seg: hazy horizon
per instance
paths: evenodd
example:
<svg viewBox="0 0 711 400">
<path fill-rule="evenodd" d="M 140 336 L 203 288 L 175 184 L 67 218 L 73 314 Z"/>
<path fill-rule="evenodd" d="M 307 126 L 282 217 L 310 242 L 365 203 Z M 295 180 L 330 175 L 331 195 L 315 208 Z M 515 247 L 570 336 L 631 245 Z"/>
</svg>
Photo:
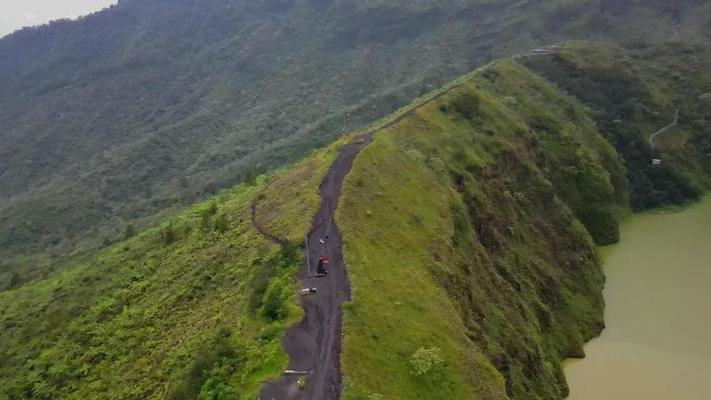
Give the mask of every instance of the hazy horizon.
<svg viewBox="0 0 711 400">
<path fill-rule="evenodd" d="M 74 18 L 97 11 L 116 3 L 118 0 L 65 0 L 60 2 L 52 0 L 0 0 L 0 38 L 24 27 L 40 25 L 49 21 L 64 18 Z"/>
</svg>

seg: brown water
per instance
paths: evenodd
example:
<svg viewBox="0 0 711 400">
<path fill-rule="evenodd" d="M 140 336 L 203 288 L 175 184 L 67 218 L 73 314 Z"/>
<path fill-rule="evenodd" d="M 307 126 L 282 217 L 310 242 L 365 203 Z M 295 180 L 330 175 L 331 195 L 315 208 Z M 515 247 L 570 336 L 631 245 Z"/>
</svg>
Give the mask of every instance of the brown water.
<svg viewBox="0 0 711 400">
<path fill-rule="evenodd" d="M 570 400 L 637 400 L 711 399 L 711 196 L 703 202 L 678 213 L 637 215 L 623 225 L 621 243 L 603 250 L 604 269 L 608 280 L 604 293 L 607 305 L 605 317 L 607 327 L 600 337 L 585 345 L 586 359 L 566 362 L 565 371 L 571 390 Z"/>
</svg>

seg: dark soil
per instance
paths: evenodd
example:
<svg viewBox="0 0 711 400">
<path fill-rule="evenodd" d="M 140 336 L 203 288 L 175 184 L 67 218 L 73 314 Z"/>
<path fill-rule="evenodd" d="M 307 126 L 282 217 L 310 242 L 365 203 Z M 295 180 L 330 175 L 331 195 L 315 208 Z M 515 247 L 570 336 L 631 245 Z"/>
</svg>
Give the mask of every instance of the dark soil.
<svg viewBox="0 0 711 400">
<path fill-rule="evenodd" d="M 342 148 L 337 158 L 330 168 L 320 188 L 321 206 L 313 221 L 312 229 L 308 236 L 306 246 L 306 260 L 298 275 L 305 288 L 316 288 L 316 293 L 303 297 L 301 302 L 305 313 L 303 320 L 287 330 L 283 343 L 284 348 L 290 357 L 289 370 L 308 371 L 306 375 L 307 385 L 303 390 L 297 387 L 298 375 L 291 375 L 266 385 L 260 397 L 264 400 L 302 399 L 307 400 L 331 400 L 339 398 L 341 384 L 340 361 L 341 344 L 342 304 L 350 299 L 350 287 L 343 261 L 341 238 L 334 220 L 334 215 L 343 180 L 350 170 L 356 156 L 364 146 L 372 140 L 373 133 L 368 133 Z M 316 266 L 320 257 L 331 258 L 327 276 L 323 277 L 316 277 Z"/>
<path fill-rule="evenodd" d="M 304 312 L 304 319 L 288 329 L 283 340 L 283 346 L 290 359 L 288 370 L 307 372 L 303 375 L 286 375 L 280 379 L 266 384 L 261 394 L 261 400 L 338 400 L 341 393 L 341 377 L 340 360 L 342 336 L 342 304 L 350 299 L 350 286 L 343 258 L 341 237 L 334 220 L 334 216 L 343 181 L 359 152 L 371 142 L 375 133 L 398 123 L 423 106 L 443 96 L 445 92 L 433 97 L 419 106 L 357 138 L 349 144 L 340 149 L 339 155 L 331 166 L 320 187 L 321 206 L 312 223 L 312 229 L 304 243 L 306 259 L 297 275 L 305 288 L 315 288 L 317 292 L 302 297 L 301 302 Z M 316 277 L 316 267 L 321 256 L 331 258 L 327 276 Z M 253 215 L 256 228 L 272 241 L 280 241 L 257 225 Z M 300 390 L 297 382 L 300 376 L 306 379 L 306 387 Z"/>
</svg>

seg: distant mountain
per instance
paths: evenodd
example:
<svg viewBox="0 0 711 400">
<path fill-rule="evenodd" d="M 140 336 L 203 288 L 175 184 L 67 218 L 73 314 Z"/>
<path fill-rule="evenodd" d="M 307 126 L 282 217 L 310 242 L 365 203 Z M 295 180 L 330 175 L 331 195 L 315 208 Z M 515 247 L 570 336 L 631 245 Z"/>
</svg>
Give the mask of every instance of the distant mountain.
<svg viewBox="0 0 711 400">
<path fill-rule="evenodd" d="M 459 0 L 250 0 L 121 0 L 118 5 L 76 21 L 58 21 L 41 27 L 24 29 L 0 40 L 0 257 L 7 287 L 11 271 L 28 273 L 77 247 L 93 247 L 108 243 L 145 224 L 218 190 L 295 160 L 343 133 L 386 115 L 410 99 L 494 58 L 572 38 L 607 38 L 641 45 L 669 40 L 708 40 L 711 36 L 709 1 Z"/>
<path fill-rule="evenodd" d="M 628 214 L 630 203 L 686 202 L 711 187 L 711 52 L 707 46 L 671 45 L 630 50 L 598 43 L 572 42 L 550 51 L 502 60 L 464 76 L 367 129 L 375 136 L 366 146 L 361 133 L 346 136 L 308 156 L 294 166 L 225 191 L 127 239 L 75 261 L 52 275 L 0 292 L 0 399 L 256 399 L 265 383 L 295 366 L 311 371 L 299 385 L 291 374 L 294 392 L 277 399 L 517 400 L 566 398 L 568 389 L 561 365 L 563 358 L 584 356 L 583 343 L 600 332 L 604 324 L 602 291 L 605 280 L 595 245 L 618 240 L 618 220 Z M 328 277 L 300 280 L 310 273 L 301 246 L 308 234 L 312 249 L 334 257 Z M 678 126 L 660 136 L 651 148 L 647 137 L 673 119 L 679 108 Z M 284 331 L 304 316 L 299 306 L 307 307 L 305 322 L 297 325 L 296 335 L 282 342 Z M 352 297 L 341 307 L 343 288 L 335 278 L 348 276 Z M 324 380 L 321 371 L 335 368 L 343 380 Z M 338 233 L 320 247 L 324 228 Z M 291 365 L 281 343 L 297 354 Z M 664 160 L 660 166 L 650 163 L 652 156 Z M 358 155 L 345 164 L 342 154 Z"/>
</svg>

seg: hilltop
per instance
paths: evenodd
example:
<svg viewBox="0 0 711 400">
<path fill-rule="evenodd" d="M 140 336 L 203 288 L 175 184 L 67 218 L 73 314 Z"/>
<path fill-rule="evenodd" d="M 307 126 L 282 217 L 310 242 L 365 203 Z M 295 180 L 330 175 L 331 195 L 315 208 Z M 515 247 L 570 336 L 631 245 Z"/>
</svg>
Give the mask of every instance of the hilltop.
<svg viewBox="0 0 711 400">
<path fill-rule="evenodd" d="M 461 77 L 365 129 L 344 136 L 289 167 L 222 192 L 145 231 L 93 253 L 47 277 L 0 293 L 0 358 L 1 398 L 231 398 L 252 399 L 289 364 L 280 339 L 304 314 L 298 304 L 303 284 L 294 278 L 304 270 L 302 244 L 322 206 L 321 185 L 343 149 L 360 146 L 335 205 L 334 222 L 343 238 L 342 250 L 351 290 L 343 309 L 341 363 L 343 399 L 493 399 L 564 398 L 568 390 L 559 364 L 564 358 L 583 356 L 582 344 L 603 329 L 602 275 L 595 245 L 617 241 L 619 220 L 635 208 L 662 202 L 689 202 L 710 186 L 711 158 L 709 99 L 711 54 L 706 46 L 676 45 L 627 49 L 598 43 L 573 42 L 546 53 L 502 60 Z M 648 136 L 669 123 L 680 108 L 678 125 L 649 148 Z M 663 159 L 662 165 L 651 164 L 651 156 Z M 372 134 L 372 143 L 358 139 Z"/>
<path fill-rule="evenodd" d="M 0 40 L 0 222 L 1 288 L 28 280 L 47 265 L 64 265 L 71 255 L 111 244 L 237 182 L 252 182 L 255 176 L 295 161 L 347 131 L 352 131 L 388 114 L 409 101 L 486 62 L 527 49 L 575 38 L 604 38 L 643 46 L 676 38 L 681 41 L 709 40 L 708 1 L 549 1 L 429 0 L 425 1 L 277 0 L 144 1 L 124 0 L 114 7 L 76 21 L 62 21 L 19 31 Z"/>
</svg>

